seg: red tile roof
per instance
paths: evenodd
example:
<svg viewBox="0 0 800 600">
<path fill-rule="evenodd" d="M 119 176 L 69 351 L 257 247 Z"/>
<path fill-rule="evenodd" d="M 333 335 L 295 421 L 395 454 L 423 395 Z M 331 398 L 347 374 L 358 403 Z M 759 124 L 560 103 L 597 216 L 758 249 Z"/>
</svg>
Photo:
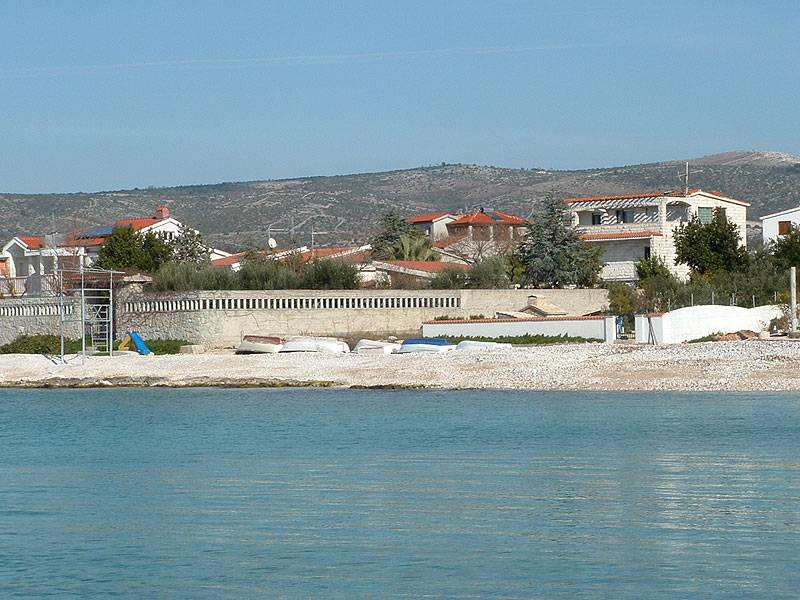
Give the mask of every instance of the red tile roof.
<svg viewBox="0 0 800 600">
<path fill-rule="evenodd" d="M 212 261 L 212 266 L 230 266 L 237 263 L 241 262 L 244 257 L 246 253 L 242 252 L 242 253 L 233 254 L 229 256 L 216 259 Z"/>
<path fill-rule="evenodd" d="M 682 189 L 676 190 L 644 192 L 632 194 L 612 195 L 589 196 L 566 198 L 564 202 L 571 203 L 575 203 L 599 201 L 614 200 L 629 200 L 660 197 L 668 196 L 671 197 L 687 197 L 704 191 L 700 188 L 689 188 L 688 190 Z M 732 202 L 750 206 L 747 201 L 735 199 L 725 195 L 718 191 L 708 191 L 704 193 L 711 194 Z"/>
<path fill-rule="evenodd" d="M 123 227 L 128 226 L 135 231 L 138 231 L 156 223 L 162 220 L 151 217 L 146 217 L 144 218 L 132 218 L 122 219 L 116 222 L 116 226 Z"/>
<path fill-rule="evenodd" d="M 44 243 L 44 236 L 16 236 L 30 249 L 39 249 L 43 247 Z"/>
<path fill-rule="evenodd" d="M 566 198 L 565 202 L 570 203 L 591 202 L 595 201 L 616 200 L 629 200 L 645 198 L 660 197 L 670 195 L 677 195 L 677 193 L 666 191 L 656 191 L 652 192 L 646 192 L 633 194 L 613 195 L 590 196 Z M 684 192 L 680 192 L 680 195 L 685 195 Z M 690 190 L 690 193 L 694 191 L 699 191 L 697 190 Z"/>
<path fill-rule="evenodd" d="M 624 232 L 608 233 L 586 234 L 579 234 L 580 238 L 587 241 L 600 240 L 643 239 L 655 236 L 661 236 L 661 233 L 654 231 L 641 231 L 639 232 Z"/>
<path fill-rule="evenodd" d="M 63 243 L 63 246 L 68 247 L 86 247 L 101 246 L 105 243 L 107 238 L 103 237 L 94 237 L 92 238 L 85 238 L 69 240 Z"/>
<path fill-rule="evenodd" d="M 393 265 L 399 267 L 414 270 L 429 272 L 438 272 L 449 268 L 464 269 L 472 268 L 469 265 L 439 261 L 417 261 L 395 260 L 385 260 L 380 262 Z"/>
<path fill-rule="evenodd" d="M 419 223 L 430 222 L 435 220 L 453 214 L 448 212 L 436 212 L 432 213 L 417 215 L 406 218 L 405 221 L 409 223 Z"/>
<path fill-rule="evenodd" d="M 523 225 L 527 222 L 517 215 L 491 210 L 478 211 L 468 214 L 462 215 L 457 219 L 449 223 L 448 226 L 469 225 Z"/>
</svg>

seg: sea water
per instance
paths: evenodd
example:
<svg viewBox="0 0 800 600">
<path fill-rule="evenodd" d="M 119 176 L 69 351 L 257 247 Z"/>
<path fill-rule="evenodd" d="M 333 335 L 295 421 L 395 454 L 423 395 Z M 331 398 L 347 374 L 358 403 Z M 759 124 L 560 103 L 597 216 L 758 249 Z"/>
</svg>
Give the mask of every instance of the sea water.
<svg viewBox="0 0 800 600">
<path fill-rule="evenodd" d="M 366 391 L 262 389 L 108 389 L 22 391 L 0 390 L 0 597 L 317 598 L 795 598 L 800 597 L 800 401 L 795 394 Z"/>
</svg>

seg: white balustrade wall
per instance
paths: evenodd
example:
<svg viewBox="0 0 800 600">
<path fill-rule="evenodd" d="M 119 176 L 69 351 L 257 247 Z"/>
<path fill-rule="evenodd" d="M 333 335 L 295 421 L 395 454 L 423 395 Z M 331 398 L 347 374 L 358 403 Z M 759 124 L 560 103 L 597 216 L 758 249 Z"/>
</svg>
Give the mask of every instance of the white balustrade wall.
<svg viewBox="0 0 800 600">
<path fill-rule="evenodd" d="M 400 337 L 420 335 L 422 322 L 443 316 L 465 318 L 476 315 L 493 316 L 496 311 L 520 310 L 526 306 L 530 294 L 543 297 L 571 312 L 579 314 L 602 310 L 607 304 L 607 290 L 373 290 L 207 291 L 177 294 L 151 294 L 132 288 L 118 296 L 117 333 L 135 329 L 146 339 L 162 338 L 185 339 L 211 348 L 236 346 L 243 335 L 251 334 L 286 336 L 293 335 L 322 335 L 342 337 L 396 335 Z"/>
</svg>

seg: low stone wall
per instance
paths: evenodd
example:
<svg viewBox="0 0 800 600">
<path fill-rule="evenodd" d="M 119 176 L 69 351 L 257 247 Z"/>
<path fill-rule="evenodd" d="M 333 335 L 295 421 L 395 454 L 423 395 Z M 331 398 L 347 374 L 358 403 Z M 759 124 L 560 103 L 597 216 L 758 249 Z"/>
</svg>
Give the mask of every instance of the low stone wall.
<svg viewBox="0 0 800 600">
<path fill-rule="evenodd" d="M 613 343 L 616 337 L 615 317 L 611 316 L 561 317 L 530 319 L 497 319 L 425 322 L 422 326 L 422 334 L 426 337 L 482 337 L 491 338 L 523 336 L 524 335 L 566 336 L 601 340 L 607 343 Z"/>
<path fill-rule="evenodd" d="M 0 345 L 10 342 L 22 335 L 35 335 L 39 334 L 54 335 L 60 335 L 60 307 L 58 298 L 16 298 L 0 300 Z M 74 339 L 80 338 L 80 322 L 69 321 L 65 325 L 65 331 L 68 337 Z M 74 302 L 64 305 L 63 310 L 70 319 L 80 310 L 79 303 Z"/>
<path fill-rule="evenodd" d="M 743 330 L 750 330 L 757 333 L 768 328 L 772 319 L 781 317 L 784 311 L 783 307 L 769 305 L 751 308 L 721 305 L 700 305 L 678 309 L 665 313 L 635 315 L 636 342 L 644 344 L 669 344 L 685 342 L 718 333 L 733 333 Z"/>
<path fill-rule="evenodd" d="M 166 338 L 184 339 L 212 348 L 237 346 L 243 334 L 284 335 L 318 335 L 344 337 L 396 335 L 400 337 L 419 335 L 422 323 L 440 316 L 467 318 L 472 315 L 493 316 L 496 311 L 511 310 L 518 311 L 525 307 L 531 295 L 545 297 L 571 314 L 584 314 L 603 310 L 607 305 L 607 291 L 600 289 L 557 290 L 373 290 L 317 291 L 302 290 L 280 291 L 208 291 L 178 294 L 148 294 L 132 288 L 117 294 L 117 333 L 132 329 L 139 331 L 145 339 Z"/>
</svg>

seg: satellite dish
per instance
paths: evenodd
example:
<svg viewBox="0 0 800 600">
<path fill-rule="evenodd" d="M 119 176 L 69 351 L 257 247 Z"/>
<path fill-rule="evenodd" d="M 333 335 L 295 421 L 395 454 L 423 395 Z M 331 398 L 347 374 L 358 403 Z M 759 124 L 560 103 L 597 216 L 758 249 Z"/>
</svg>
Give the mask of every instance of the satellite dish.
<svg viewBox="0 0 800 600">
<path fill-rule="evenodd" d="M 270 249 L 274 249 L 277 247 L 277 243 L 275 239 L 270 237 L 267 243 Z"/>
</svg>

